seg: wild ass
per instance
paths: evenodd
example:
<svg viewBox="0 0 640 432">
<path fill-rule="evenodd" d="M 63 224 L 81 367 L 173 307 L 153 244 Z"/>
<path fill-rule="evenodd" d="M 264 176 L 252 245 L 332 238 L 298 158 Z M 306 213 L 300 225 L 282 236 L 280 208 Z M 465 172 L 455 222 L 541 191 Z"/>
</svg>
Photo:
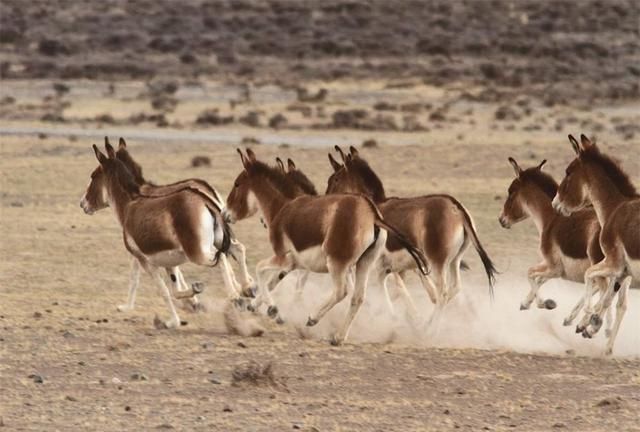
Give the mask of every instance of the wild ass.
<svg viewBox="0 0 640 432">
<path fill-rule="evenodd" d="M 584 326 L 583 335 L 590 338 L 601 328 L 603 311 L 609 308 L 617 292 L 618 298 L 615 323 L 605 351 L 607 355 L 611 354 L 616 337 L 627 307 L 627 294 L 631 279 L 640 279 L 640 196 L 627 175 L 615 161 L 600 151 L 596 144 L 582 134 L 580 143 L 570 134 L 569 139 L 577 156 L 567 167 L 565 176 L 553 201 L 553 207 L 562 214 L 569 215 L 591 204 L 594 209 L 601 227 L 599 239 L 604 259 L 588 268 L 585 273 L 586 288 L 585 297 L 589 298 L 593 292 L 598 278 L 607 278 L 610 282 L 606 294 L 600 298 L 593 311 L 588 308 L 582 322 Z M 622 281 L 618 286 L 615 281 Z"/>
<path fill-rule="evenodd" d="M 194 188 L 207 195 L 219 208 L 223 208 L 225 204 L 221 195 L 209 184 L 204 180 L 192 178 L 165 185 L 156 185 L 144 178 L 141 166 L 132 158 L 124 139 L 120 137 L 116 156 L 127 168 L 133 174 L 134 180 L 139 187 L 142 194 L 149 196 L 161 196 L 170 194 L 183 189 Z M 240 284 L 236 280 L 235 275 L 225 254 L 220 256 L 222 265 L 221 270 L 226 290 L 233 299 L 237 298 L 236 291 L 247 296 L 252 296 L 255 289 L 255 285 L 248 271 L 246 263 L 246 247 L 232 236 L 229 253 L 236 258 L 240 269 Z M 117 308 L 122 311 L 134 309 L 136 291 L 138 286 L 140 268 L 137 259 L 133 258 L 128 299 L 127 303 Z M 176 269 L 166 269 L 172 281 L 176 286 L 181 285 L 183 289 L 187 286 L 180 270 Z M 197 305 L 197 297 L 193 296 L 190 300 Z M 105 145 L 110 141 L 105 136 Z"/>
<path fill-rule="evenodd" d="M 498 220 L 502 227 L 509 229 L 512 225 L 531 217 L 539 233 L 539 246 L 542 262 L 530 268 L 527 273 L 530 286 L 530 291 L 519 307 L 522 311 L 528 309 L 535 299 L 538 308 L 554 309 L 557 305 L 552 299 L 542 300 L 538 295 L 539 288 L 550 279 L 559 278 L 575 282 L 584 282 L 584 274 L 588 267 L 604 259 L 599 242 L 600 227 L 595 212 L 591 209 L 583 209 L 569 216 L 565 216 L 553 210 L 552 201 L 558 191 L 558 185 L 550 175 L 541 170 L 547 161 L 543 160 L 538 166 L 522 169 L 514 159 L 509 156 L 508 160 L 514 170 L 515 177 L 508 189 L 508 195 Z M 581 298 L 565 321 L 565 325 L 569 325 L 583 306 L 585 298 Z M 605 280 L 599 279 L 598 285 L 602 295 L 607 287 Z M 607 322 L 610 328 L 611 317 L 608 313 Z"/>
<path fill-rule="evenodd" d="M 171 318 L 163 324 L 168 328 L 174 328 L 180 325 L 180 321 L 160 271 L 161 267 L 174 269 L 186 262 L 207 266 L 215 266 L 222 254 L 228 252 L 230 244 L 229 228 L 221 213 L 221 209 L 208 196 L 197 189 L 186 189 L 164 197 L 148 197 L 141 193 L 140 188 L 123 162 L 117 159 L 115 150 L 108 142 L 105 146 L 107 157 L 94 144 L 93 149 L 100 165 L 91 173 L 91 180 L 81 202 L 82 207 L 88 215 L 108 206 L 112 207 L 123 230 L 123 237 L 126 249 L 138 260 L 139 264 L 155 281 L 170 310 Z M 186 291 L 178 291 L 176 286 L 172 285 L 173 296 L 177 298 L 191 297 L 199 291 L 192 288 Z"/>
<path fill-rule="evenodd" d="M 436 307 L 432 321 L 446 304 L 455 297 L 460 288 L 460 270 L 462 258 L 470 243 L 473 244 L 481 259 L 489 281 L 490 293 L 493 297 L 493 286 L 496 271 L 492 262 L 479 240 L 472 217 L 463 205 L 452 196 L 440 194 L 409 198 L 387 197 L 381 180 L 354 147 L 350 147 L 350 153 L 346 156 L 339 147 L 335 146 L 343 161 L 342 165 L 329 154 L 329 160 L 334 170 L 328 181 L 327 193 L 357 193 L 371 198 L 379 207 L 384 218 L 397 227 L 400 232 L 425 253 L 433 276 L 420 275 L 423 286 Z M 381 259 L 386 271 L 398 274 L 396 278 L 401 293 L 407 293 L 403 281 L 404 272 L 415 268 L 396 240 L 395 236 L 389 235 L 386 244 L 386 250 Z"/>
<path fill-rule="evenodd" d="M 238 149 L 244 169 L 235 180 L 233 188 L 227 199 L 226 215 L 230 221 L 245 219 L 260 210 L 267 224 L 274 256 L 259 262 L 256 269 L 258 284 L 258 295 L 254 302 L 254 308 L 266 301 L 270 317 L 278 317 L 278 312 L 269 291 L 288 273 L 295 269 L 301 268 L 320 273 L 329 273 L 333 281 L 333 294 L 307 322 L 307 326 L 313 326 L 331 309 L 347 295 L 347 271 L 355 265 L 355 287 L 349 310 L 343 325 L 334 335 L 331 342 L 335 345 L 341 344 L 346 338 L 351 325 L 363 301 L 370 269 L 384 247 L 388 231 L 396 233 L 398 240 L 410 253 L 423 273 L 427 273 L 426 262 L 422 253 L 394 228 L 386 222 L 372 201 L 360 195 L 305 196 L 290 199 L 291 186 L 281 171 L 258 161 L 251 150 L 247 150 L 246 156 Z"/>
</svg>

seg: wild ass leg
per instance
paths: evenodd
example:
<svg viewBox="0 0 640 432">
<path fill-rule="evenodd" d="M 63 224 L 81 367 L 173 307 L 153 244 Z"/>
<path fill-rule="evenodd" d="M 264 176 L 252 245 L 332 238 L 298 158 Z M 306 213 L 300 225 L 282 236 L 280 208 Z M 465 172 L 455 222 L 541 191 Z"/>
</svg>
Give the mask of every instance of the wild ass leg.
<svg viewBox="0 0 640 432">
<path fill-rule="evenodd" d="M 439 322 L 439 318 L 445 305 L 444 291 L 447 285 L 447 278 L 446 265 L 442 265 L 438 266 L 433 266 L 432 273 L 435 282 L 436 292 L 436 300 L 435 307 L 427 323 L 427 327 L 431 329 L 434 324 Z"/>
<path fill-rule="evenodd" d="M 220 269 L 223 280 L 223 284 L 228 301 L 229 300 L 233 301 L 237 301 L 240 296 L 234 285 L 233 280 L 233 275 L 226 255 L 222 254 L 220 257 L 221 264 Z"/>
<path fill-rule="evenodd" d="M 521 303 L 520 310 L 528 310 L 534 300 L 537 300 L 537 307 L 542 308 L 552 309 L 556 306 L 554 301 L 545 301 L 539 298 L 538 293 L 541 286 L 549 280 L 561 276 L 558 270 L 550 266 L 547 262 L 544 262 L 532 267 L 528 270 L 528 279 L 530 286 L 530 290 L 528 294 Z"/>
<path fill-rule="evenodd" d="M 291 271 L 296 267 L 288 254 L 285 258 L 274 256 L 268 259 L 263 260 L 258 263 L 256 269 L 256 274 L 258 281 L 258 287 L 257 296 L 251 304 L 252 309 L 257 310 L 262 303 L 266 303 L 268 307 L 267 313 L 270 317 L 274 318 L 280 323 L 284 322 L 278 313 L 278 309 L 273 300 L 270 293 L 275 286 Z"/>
<path fill-rule="evenodd" d="M 172 286 L 172 293 L 176 299 L 181 299 L 186 308 L 193 311 L 197 310 L 199 304 L 198 297 L 195 295 L 203 291 L 203 284 L 196 282 L 190 287 L 188 286 L 180 269 L 177 266 L 164 269 L 171 280 Z M 180 295 L 176 295 L 177 292 Z"/>
<path fill-rule="evenodd" d="M 304 286 L 305 286 L 310 273 L 308 270 L 301 270 L 297 276 L 294 298 L 294 302 L 298 302 L 302 301 L 302 298 L 304 290 Z"/>
<path fill-rule="evenodd" d="M 614 326 L 609 337 L 605 351 L 605 355 L 612 355 L 613 346 L 623 318 L 626 312 L 627 308 L 627 298 L 629 287 L 631 283 L 632 279 L 629 275 L 622 282 L 618 291 L 618 301 L 616 311 L 616 317 Z"/>
<path fill-rule="evenodd" d="M 388 283 L 389 278 L 392 277 L 392 273 L 388 273 L 385 268 L 378 268 L 378 280 L 383 290 L 383 293 L 387 307 L 391 316 L 395 318 L 395 309 L 390 295 Z"/>
<path fill-rule="evenodd" d="M 355 284 L 354 291 L 346 318 L 342 327 L 336 332 L 331 341 L 331 345 L 341 345 L 347 337 L 353 322 L 364 300 L 369 274 L 372 267 L 382 252 L 386 243 L 387 233 L 384 231 L 379 233 L 378 237 L 375 241 L 362 255 L 357 261 L 355 271 Z"/>
<path fill-rule="evenodd" d="M 601 294 L 595 306 L 597 308 L 602 302 L 610 291 L 613 292 L 613 285 L 616 280 L 612 280 L 609 284 L 606 278 L 596 277 L 598 278 L 594 278 L 592 287 L 590 291 L 591 295 L 585 299 L 584 313 L 582 318 L 576 327 L 576 333 L 582 333 L 587 337 L 584 332 L 591 319 L 595 309 L 592 305 L 593 298 L 597 291 Z"/>
<path fill-rule="evenodd" d="M 180 326 L 180 320 L 172 300 L 171 294 L 162 277 L 160 269 L 149 265 L 142 264 L 146 271 L 153 279 L 162 297 L 169 308 L 171 317 L 169 320 L 164 322 L 165 328 L 175 328 Z"/>
<path fill-rule="evenodd" d="M 337 264 L 329 261 L 327 265 L 333 282 L 333 290 L 332 294 L 319 309 L 317 313 L 309 317 L 306 326 L 314 326 L 321 320 L 324 315 L 347 296 L 347 274 L 348 270 L 344 266 L 344 264 L 338 263 Z"/>
<path fill-rule="evenodd" d="M 461 283 L 460 270 L 460 263 L 462 258 L 462 254 L 460 254 L 451 262 L 449 270 L 450 278 L 449 285 L 447 291 L 447 302 L 451 301 L 457 294 L 460 290 Z"/>
<path fill-rule="evenodd" d="M 250 275 L 248 271 L 246 259 L 246 249 L 244 245 L 236 239 L 231 239 L 230 252 L 236 258 L 240 271 L 240 293 L 245 296 L 249 297 L 253 297 L 257 289 L 256 285 L 253 279 Z"/>
<path fill-rule="evenodd" d="M 438 290 L 430 276 L 424 275 L 419 271 L 416 272 L 420 278 L 422 284 L 432 304 L 438 304 L 439 300 L 439 295 Z"/>
<path fill-rule="evenodd" d="M 132 257 L 131 265 L 129 286 L 127 303 L 117 306 L 117 309 L 122 312 L 130 311 L 134 309 L 137 289 L 139 285 L 140 270 L 141 268 L 140 264 L 137 258 Z"/>
</svg>

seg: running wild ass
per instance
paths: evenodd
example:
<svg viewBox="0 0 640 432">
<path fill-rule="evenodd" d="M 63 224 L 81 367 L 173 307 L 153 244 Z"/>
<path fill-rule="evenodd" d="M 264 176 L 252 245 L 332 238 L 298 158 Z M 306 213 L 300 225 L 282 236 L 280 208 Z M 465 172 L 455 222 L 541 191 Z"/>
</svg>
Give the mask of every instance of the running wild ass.
<svg viewBox="0 0 640 432">
<path fill-rule="evenodd" d="M 82 207 L 86 213 L 90 214 L 108 206 L 112 207 L 123 230 L 123 239 L 127 250 L 137 259 L 139 264 L 154 280 L 170 310 L 171 318 L 163 324 L 168 328 L 175 328 L 181 324 L 172 301 L 172 297 L 162 277 L 160 268 L 176 269 L 180 265 L 189 262 L 205 266 L 215 266 L 222 254 L 228 252 L 231 240 L 229 227 L 223 217 L 219 206 L 206 194 L 195 188 L 189 188 L 163 197 L 150 197 L 143 194 L 132 173 L 116 155 L 115 150 L 108 142 L 105 146 L 107 157 L 94 144 L 93 149 L 100 165 L 91 173 L 91 180 L 81 202 Z M 177 298 L 191 297 L 200 291 L 192 288 L 180 292 L 175 283 L 172 287 L 172 295 Z"/>
<path fill-rule="evenodd" d="M 362 194 L 372 199 L 379 207 L 383 217 L 396 227 L 400 233 L 424 252 L 432 272 L 430 276 L 420 275 L 422 283 L 430 299 L 437 306 L 431 320 L 437 317 L 444 306 L 455 297 L 460 289 L 460 270 L 463 256 L 471 242 L 479 254 L 488 278 L 491 298 L 493 295 L 493 286 L 496 271 L 492 262 L 479 240 L 472 217 L 463 205 L 452 196 L 440 194 L 407 198 L 387 197 L 381 180 L 354 147 L 350 147 L 350 152 L 347 156 L 339 147 L 334 146 L 341 156 L 343 163 L 339 163 L 329 154 L 329 160 L 335 172 L 328 179 L 327 193 L 351 193 Z M 406 293 L 403 277 L 406 271 L 415 269 L 415 264 L 404 251 L 393 234 L 388 236 L 381 266 L 388 273 L 397 273 L 396 282 L 401 293 Z"/>
<path fill-rule="evenodd" d="M 226 216 L 231 221 L 241 220 L 261 211 L 269 230 L 270 242 L 274 253 L 272 257 L 259 262 L 256 269 L 258 284 L 258 295 L 253 304 L 254 309 L 263 302 L 267 303 L 269 316 L 280 318 L 269 291 L 288 273 L 300 268 L 319 273 L 330 273 L 333 283 L 333 293 L 314 315 L 308 317 L 307 326 L 313 326 L 331 309 L 347 296 L 347 272 L 355 265 L 355 289 L 345 321 L 332 337 L 331 344 L 340 345 L 346 338 L 352 323 L 364 299 L 369 271 L 383 249 L 389 231 L 394 232 L 402 246 L 407 249 L 423 273 L 427 273 L 426 262 L 422 253 L 394 228 L 386 222 L 373 202 L 361 195 L 303 196 L 291 199 L 291 186 L 280 169 L 271 167 L 257 160 L 253 152 L 247 149 L 246 156 L 238 149 L 244 169 L 235 180 L 233 188 L 227 199 Z"/>
<path fill-rule="evenodd" d="M 142 193 L 148 196 L 158 196 L 167 195 L 183 189 L 194 188 L 207 195 L 219 208 L 223 208 L 225 204 L 223 197 L 209 184 L 202 179 L 192 178 L 165 185 L 156 185 L 146 180 L 143 175 L 141 166 L 132 158 L 124 139 L 120 138 L 116 156 L 131 172 Z M 237 299 L 238 293 L 251 297 L 255 291 L 255 284 L 248 271 L 246 263 L 246 247 L 232 235 L 229 254 L 237 260 L 240 270 L 240 284 L 237 280 L 227 258 L 224 254 L 220 256 L 222 266 L 221 270 L 226 291 L 232 299 Z M 135 274 L 139 274 L 139 267 L 136 260 L 132 259 L 132 266 L 132 286 L 129 291 L 130 294 L 126 305 L 122 305 L 119 309 L 124 310 L 133 309 L 135 298 L 135 293 L 138 283 Z M 184 278 L 178 268 L 176 276 L 184 282 Z M 109 138 L 105 137 L 105 145 Z M 173 276 L 171 281 L 176 283 Z M 133 297 L 131 294 L 133 289 Z"/>
<path fill-rule="evenodd" d="M 580 143 L 570 134 L 569 139 L 577 156 L 567 167 L 565 176 L 553 201 L 553 207 L 562 214 L 569 215 L 591 204 L 594 208 L 601 227 L 599 241 L 604 255 L 604 259 L 588 268 L 585 273 L 586 289 L 585 296 L 591 296 L 597 278 L 607 278 L 610 282 L 606 294 L 600 298 L 593 311 L 588 309 L 585 315 L 583 336 L 590 337 L 598 331 L 602 324 L 602 313 L 611 306 L 612 299 L 617 293 L 618 299 L 615 323 L 605 351 L 607 355 L 612 353 L 614 342 L 627 307 L 627 292 L 632 279 L 640 279 L 640 196 L 628 177 L 614 160 L 600 151 L 596 144 L 582 134 Z M 613 283 L 621 280 L 619 286 Z"/>
<path fill-rule="evenodd" d="M 502 227 L 509 229 L 512 225 L 531 217 L 539 233 L 539 246 L 542 262 L 530 268 L 527 273 L 530 286 L 530 291 L 519 307 L 522 311 L 528 309 L 535 299 L 538 308 L 554 309 L 556 305 L 552 299 L 544 300 L 537 295 L 540 287 L 549 280 L 559 278 L 575 282 L 584 282 L 584 274 L 588 267 L 604 259 L 599 242 L 600 227 L 595 212 L 591 209 L 584 209 L 567 216 L 557 213 L 552 206 L 552 201 L 558 191 L 558 185 L 550 175 L 541 171 L 547 160 L 543 160 L 537 167 L 522 169 L 514 159 L 509 156 L 508 160 L 514 170 L 515 177 L 508 189 L 508 193 L 499 221 Z M 565 321 L 565 325 L 569 325 L 583 307 L 585 299 L 581 298 Z M 607 285 L 605 280 L 599 278 L 598 283 L 600 294 L 604 293 Z M 610 328 L 611 315 L 607 314 L 607 323 Z"/>
</svg>

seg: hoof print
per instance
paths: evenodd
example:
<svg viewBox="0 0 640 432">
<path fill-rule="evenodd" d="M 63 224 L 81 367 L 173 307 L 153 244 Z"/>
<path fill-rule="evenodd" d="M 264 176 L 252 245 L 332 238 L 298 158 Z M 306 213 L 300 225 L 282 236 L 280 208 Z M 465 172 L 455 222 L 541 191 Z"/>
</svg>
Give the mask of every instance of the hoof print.
<svg viewBox="0 0 640 432">
<path fill-rule="evenodd" d="M 310 327 L 315 326 L 318 322 L 318 321 L 309 317 L 307 322 L 306 325 L 306 326 Z"/>
<path fill-rule="evenodd" d="M 544 303 L 544 308 L 548 310 L 552 310 L 556 308 L 557 305 L 555 301 L 551 299 L 547 299 Z"/>
</svg>

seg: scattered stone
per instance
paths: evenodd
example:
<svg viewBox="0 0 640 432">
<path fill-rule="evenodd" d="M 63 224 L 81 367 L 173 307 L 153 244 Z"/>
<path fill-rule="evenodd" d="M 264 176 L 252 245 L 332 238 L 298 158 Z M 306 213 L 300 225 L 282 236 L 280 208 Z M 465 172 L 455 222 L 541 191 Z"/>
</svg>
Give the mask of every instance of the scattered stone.
<svg viewBox="0 0 640 432">
<path fill-rule="evenodd" d="M 443 412 L 443 414 L 448 415 L 450 414 L 450 410 L 449 409 L 445 409 Z"/>
<path fill-rule="evenodd" d="M 77 400 L 76 398 L 70 395 L 67 395 L 65 398 L 65 400 L 73 402 L 76 402 Z"/>
<path fill-rule="evenodd" d="M 222 382 L 215 378 L 211 377 L 210 379 L 209 377 L 209 382 L 212 382 L 210 383 L 218 385 L 222 384 Z"/>
<path fill-rule="evenodd" d="M 374 139 L 367 139 L 362 143 L 362 147 L 365 148 L 376 148 L 379 146 L 377 141 Z"/>
<path fill-rule="evenodd" d="M 15 201 L 10 203 L 11 207 L 22 207 L 25 205 L 21 202 Z"/>
<path fill-rule="evenodd" d="M 196 124 L 201 125 L 212 125 L 216 126 L 220 125 L 224 125 L 234 122 L 234 116 L 228 116 L 224 117 L 219 114 L 218 109 L 209 109 L 204 111 L 199 114 L 196 120 Z"/>
<path fill-rule="evenodd" d="M 69 331 L 65 330 L 62 334 L 63 337 L 67 339 L 76 337 L 75 336 L 75 335 Z"/>
<path fill-rule="evenodd" d="M 114 384 L 121 384 L 122 382 L 119 378 L 115 377 L 113 377 L 111 381 Z"/>
<path fill-rule="evenodd" d="M 157 426 L 156 425 L 156 429 L 174 429 L 174 428 L 171 424 L 167 423 L 164 423 Z"/>
<path fill-rule="evenodd" d="M 210 167 L 211 165 L 211 161 L 209 157 L 208 156 L 204 156 L 198 155 L 199 156 L 194 156 L 191 161 L 191 167 Z"/>
<path fill-rule="evenodd" d="M 232 372 L 232 385 L 237 386 L 244 384 L 249 384 L 259 386 L 263 386 L 280 387 L 286 390 L 286 385 L 279 380 L 277 380 L 273 371 L 273 364 L 270 362 L 264 365 L 262 365 L 255 361 L 250 361 L 250 362 L 239 365 L 234 368 Z"/>
<path fill-rule="evenodd" d="M 127 405 L 127 406 L 124 407 L 124 410 L 127 412 L 131 411 L 131 407 Z"/>
<path fill-rule="evenodd" d="M 35 374 L 31 374 L 27 377 L 32 379 L 34 383 L 42 384 L 44 382 L 44 378 L 40 375 Z"/>
<path fill-rule="evenodd" d="M 552 427 L 557 429 L 560 428 L 566 428 L 566 425 L 563 423 L 557 422 L 559 423 L 554 423 Z"/>
<path fill-rule="evenodd" d="M 595 405 L 598 407 L 605 408 L 611 410 L 619 410 L 622 406 L 622 398 L 619 396 L 615 397 L 609 397 L 601 400 Z"/>
<path fill-rule="evenodd" d="M 144 374 L 139 372 L 134 372 L 130 377 L 131 380 L 136 381 L 148 381 L 148 377 Z"/>
<path fill-rule="evenodd" d="M 38 319 L 42 317 L 42 313 L 37 311 L 35 313 L 34 311 L 33 317 Z"/>
<path fill-rule="evenodd" d="M 238 346 L 242 348 L 247 348 L 247 345 L 242 342 L 238 342 L 237 345 Z"/>
<path fill-rule="evenodd" d="M 224 406 L 222 411 L 225 412 L 233 412 L 233 410 L 228 406 L 226 405 Z"/>
</svg>

